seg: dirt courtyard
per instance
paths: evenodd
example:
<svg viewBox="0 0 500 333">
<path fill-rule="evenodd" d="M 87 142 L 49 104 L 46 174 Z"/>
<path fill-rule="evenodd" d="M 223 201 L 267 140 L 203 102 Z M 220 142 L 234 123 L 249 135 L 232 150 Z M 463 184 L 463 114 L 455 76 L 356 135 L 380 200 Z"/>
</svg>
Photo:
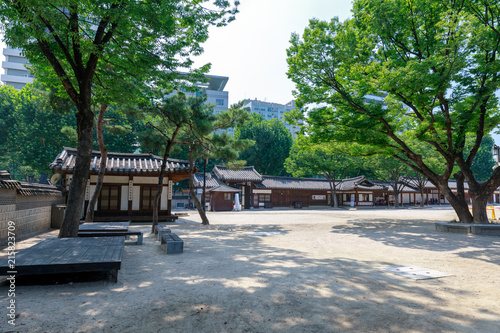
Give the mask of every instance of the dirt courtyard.
<svg viewBox="0 0 500 333">
<path fill-rule="evenodd" d="M 131 229 L 145 232 L 144 245 L 126 245 L 117 283 L 103 280 L 45 285 L 16 285 L 17 327 L 7 324 L 8 286 L 0 286 L 0 307 L 3 311 L 0 331 L 10 332 L 272 332 L 500 332 L 500 237 L 464 235 L 435 231 L 434 221 L 452 221 L 456 216 L 451 209 L 438 207 L 426 209 L 301 210 L 259 210 L 244 212 L 209 213 L 210 226 L 202 226 L 195 211 L 168 226 L 185 241 L 184 254 L 168 255 L 151 234 L 147 225 L 131 225 Z M 415 280 L 382 271 L 377 266 L 413 265 L 453 275 L 437 279 Z M 18 248 L 27 247 L 47 237 L 56 237 L 57 230 L 17 243 Z"/>
</svg>

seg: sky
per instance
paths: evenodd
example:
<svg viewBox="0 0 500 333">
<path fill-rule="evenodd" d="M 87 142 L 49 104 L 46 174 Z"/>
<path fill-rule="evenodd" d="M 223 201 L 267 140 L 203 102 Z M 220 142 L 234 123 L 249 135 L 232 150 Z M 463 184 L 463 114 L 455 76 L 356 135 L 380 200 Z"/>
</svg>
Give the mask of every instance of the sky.
<svg viewBox="0 0 500 333">
<path fill-rule="evenodd" d="M 210 74 L 230 77 L 225 89 L 229 94 L 229 103 L 233 104 L 245 98 L 285 104 L 293 99 L 292 91 L 295 86 L 287 77 L 286 49 L 290 46 L 289 42 L 292 32 L 302 34 L 310 19 L 315 18 L 328 21 L 336 16 L 343 20 L 351 16 L 352 0 L 242 0 L 235 20 L 225 27 L 210 29 L 210 37 L 204 45 L 205 53 L 200 57 L 196 58 L 196 65 L 200 66 L 206 63 L 212 63 Z"/>
</svg>

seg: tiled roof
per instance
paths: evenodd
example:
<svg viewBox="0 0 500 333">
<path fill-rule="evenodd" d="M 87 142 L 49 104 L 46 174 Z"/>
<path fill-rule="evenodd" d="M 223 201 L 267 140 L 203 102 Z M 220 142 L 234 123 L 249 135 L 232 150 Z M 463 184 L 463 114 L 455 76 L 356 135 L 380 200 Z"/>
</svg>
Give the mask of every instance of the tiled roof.
<svg viewBox="0 0 500 333">
<path fill-rule="evenodd" d="M 212 173 L 218 178 L 223 181 L 245 181 L 256 182 L 262 180 L 262 176 L 257 172 L 253 166 L 247 166 L 242 169 L 238 170 L 232 170 L 224 166 L 216 165 L 213 169 Z"/>
<path fill-rule="evenodd" d="M 238 189 L 233 187 L 228 186 L 224 184 L 222 184 L 220 185 L 207 190 L 207 192 L 240 192 L 242 191 Z"/>
<path fill-rule="evenodd" d="M 263 176 L 263 181 L 260 183 L 256 183 L 256 187 L 262 189 L 290 189 L 313 190 L 330 190 L 330 185 L 328 180 L 324 179 L 303 179 L 291 177 Z M 338 191 L 347 191 L 356 189 L 367 190 L 386 190 L 386 186 L 374 184 L 363 176 L 353 178 L 345 179 L 341 181 L 337 180 L 336 182 Z"/>
<path fill-rule="evenodd" d="M 0 179 L 5 180 L 9 180 L 11 179 L 11 175 L 9 171 L 5 170 L 0 170 Z"/>
<path fill-rule="evenodd" d="M 141 154 L 115 153 L 109 152 L 107 157 L 106 174 L 121 173 L 148 174 L 160 172 L 162 161 L 161 157 L 151 154 Z M 55 171 L 73 171 L 75 165 L 76 155 L 76 149 L 65 147 L 63 150 L 49 166 Z M 184 160 L 168 159 L 167 161 L 166 172 L 172 173 L 189 170 L 189 162 Z M 98 172 L 101 159 L 101 155 L 99 151 L 92 151 L 92 158 L 90 168 L 90 172 Z"/>
<path fill-rule="evenodd" d="M 404 193 L 411 192 L 416 192 L 418 193 L 419 191 L 415 189 L 414 188 L 409 186 L 404 185 L 402 186 L 403 187 L 399 186 L 400 188 L 399 192 L 406 192 Z M 394 192 L 393 186 L 389 184 L 385 185 L 387 186 L 389 192 L 392 193 Z"/>
<path fill-rule="evenodd" d="M 38 184 L 34 184 L 22 182 L 15 180 L 0 180 L 0 188 L 11 189 L 16 190 L 20 195 L 27 196 L 31 196 L 54 195 L 61 195 L 61 191 L 57 189 L 57 187 L 50 185 Z"/>
<path fill-rule="evenodd" d="M 402 181 L 406 183 L 406 185 L 407 185 L 413 188 L 418 189 L 418 186 L 415 180 L 411 179 L 406 179 Z M 451 190 L 456 190 L 457 188 L 457 183 L 455 179 L 452 179 L 448 180 L 448 185 Z M 427 181 L 424 186 L 425 189 L 433 189 L 437 190 L 437 187 L 434 185 L 429 181 Z M 464 189 L 467 190 L 469 189 L 468 183 L 464 180 Z"/>
<path fill-rule="evenodd" d="M 210 188 L 218 186 L 222 184 L 218 179 L 210 174 L 208 174 L 206 178 L 206 188 Z M 193 175 L 193 184 L 195 188 L 202 188 L 203 186 L 203 173 L 197 173 Z"/>
<path fill-rule="evenodd" d="M 324 179 L 304 179 L 289 177 L 267 176 L 263 176 L 262 182 L 255 184 L 257 188 L 264 189 L 290 189 L 313 190 L 330 190 L 330 186 L 328 181 Z"/>
<path fill-rule="evenodd" d="M 387 190 L 387 187 L 381 184 L 376 184 L 369 180 L 364 176 L 360 176 L 356 177 L 347 179 L 344 179 L 340 185 L 339 190 L 346 191 L 357 189 L 368 190 Z"/>
</svg>

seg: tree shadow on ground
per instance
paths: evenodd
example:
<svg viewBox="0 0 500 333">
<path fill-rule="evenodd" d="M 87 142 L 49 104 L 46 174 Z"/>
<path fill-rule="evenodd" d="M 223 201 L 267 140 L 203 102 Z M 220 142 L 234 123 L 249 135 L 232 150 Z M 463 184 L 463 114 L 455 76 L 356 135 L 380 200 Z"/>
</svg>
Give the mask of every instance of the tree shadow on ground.
<svg viewBox="0 0 500 333">
<path fill-rule="evenodd" d="M 493 236 L 486 236 L 451 233 L 439 231 L 435 229 L 434 221 L 424 220 L 369 219 L 358 219 L 354 220 L 348 220 L 346 225 L 332 226 L 332 233 L 339 233 L 352 234 L 379 242 L 390 246 L 413 249 L 419 249 L 439 252 L 460 250 L 459 257 L 476 259 L 491 263 L 500 264 L 500 238 Z M 480 248 L 487 249 L 487 252 L 479 250 L 468 251 L 467 248 Z"/>
<path fill-rule="evenodd" d="M 17 299 L 21 313 L 19 320 L 21 330 L 28 332 L 56 331 L 61 332 L 135 332 L 139 329 L 146 332 L 408 332 L 412 331 L 433 332 L 459 332 L 496 331 L 500 329 L 497 314 L 486 308 L 477 310 L 490 315 L 480 319 L 445 306 L 450 302 L 439 290 L 444 288 L 445 282 L 434 280 L 425 284 L 391 275 L 376 269 L 373 262 L 342 257 L 322 259 L 316 259 L 308 253 L 270 245 L 273 237 L 287 237 L 287 228 L 275 226 L 241 227 L 185 227 L 173 229 L 186 241 L 183 255 L 166 255 L 152 235 L 146 236 L 144 246 L 126 247 L 118 283 L 92 282 L 53 286 L 31 286 L 21 288 Z M 391 236 L 412 243 L 395 229 L 385 238 L 377 233 L 373 237 L 379 241 L 394 242 Z M 473 297 L 468 290 L 448 290 L 447 295 Z M 255 236 L 250 231 L 279 231 L 283 233 L 267 236 Z M 353 229 L 337 229 L 333 232 L 356 232 L 363 237 L 362 227 Z M 6 292 L 0 287 L 0 303 L 7 304 Z M 29 296 L 36 291 L 36 297 Z"/>
</svg>

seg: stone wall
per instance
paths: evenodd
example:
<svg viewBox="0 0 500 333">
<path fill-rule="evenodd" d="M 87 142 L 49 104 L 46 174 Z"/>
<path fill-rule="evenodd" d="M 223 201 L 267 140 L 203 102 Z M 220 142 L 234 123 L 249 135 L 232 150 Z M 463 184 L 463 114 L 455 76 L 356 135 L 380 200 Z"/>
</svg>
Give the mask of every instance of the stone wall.
<svg viewBox="0 0 500 333">
<path fill-rule="evenodd" d="M 29 191 L 26 191 L 23 183 L 16 184 L 17 189 L 0 187 L 0 246 L 6 246 L 9 233 L 9 221 L 15 222 L 15 231 L 11 226 L 10 231 L 15 233 L 16 240 L 20 240 L 32 234 L 49 230 L 51 225 L 51 214 L 52 206 L 63 203 L 63 198 L 60 192 L 54 189 L 48 190 L 46 185 L 43 190 L 38 190 L 31 186 Z"/>
</svg>

